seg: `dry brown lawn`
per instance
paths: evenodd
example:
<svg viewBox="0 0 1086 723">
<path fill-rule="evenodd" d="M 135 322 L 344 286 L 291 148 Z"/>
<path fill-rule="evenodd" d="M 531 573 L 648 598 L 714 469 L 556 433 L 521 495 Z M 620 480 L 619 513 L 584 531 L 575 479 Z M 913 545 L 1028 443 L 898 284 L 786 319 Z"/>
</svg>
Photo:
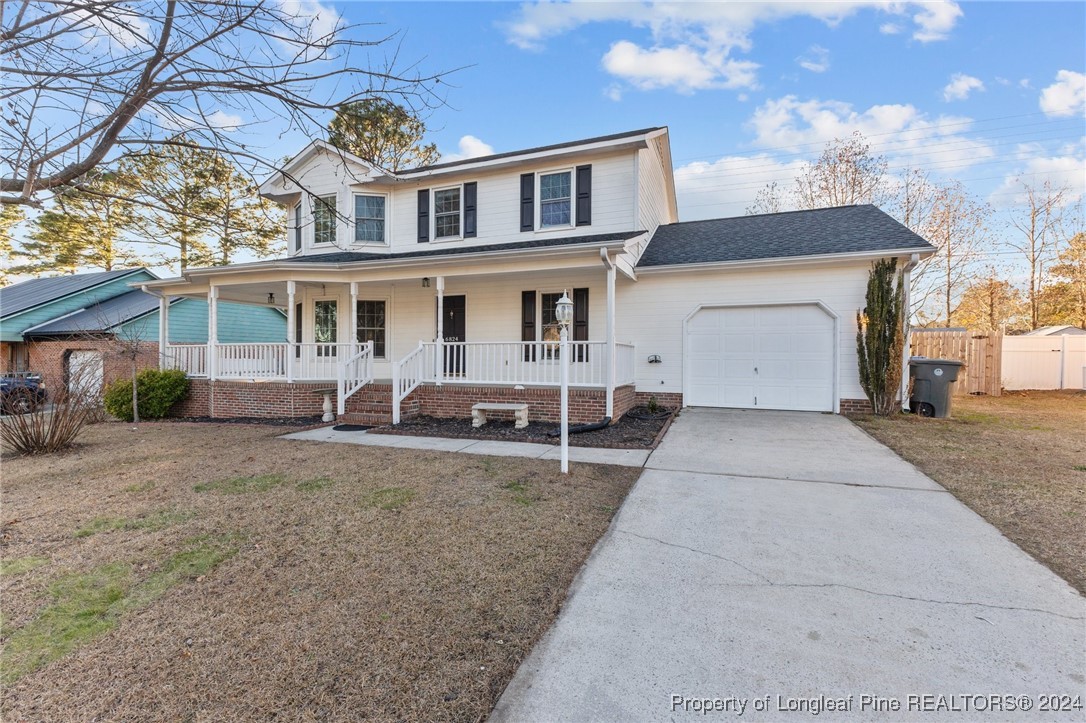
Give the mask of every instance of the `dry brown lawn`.
<svg viewBox="0 0 1086 723">
<path fill-rule="evenodd" d="M 1081 591 L 1086 594 L 1086 394 L 1066 392 L 1005 393 L 1002 397 L 955 397 L 952 420 L 927 419 L 904 415 L 892 418 L 857 417 L 853 421 L 936 480 L 1019 545 Z"/>
<path fill-rule="evenodd" d="M 102 424 L 86 430 L 76 451 L 37 458 L 2 459 L 3 649 L 3 720 L 421 720 L 477 720 L 485 718 L 517 666 L 554 618 L 577 571 L 640 472 L 636 469 L 577 464 L 565 479 L 553 462 L 277 440 L 285 430 L 258 426 L 162 423 L 130 431 L 126 424 Z"/>
</svg>

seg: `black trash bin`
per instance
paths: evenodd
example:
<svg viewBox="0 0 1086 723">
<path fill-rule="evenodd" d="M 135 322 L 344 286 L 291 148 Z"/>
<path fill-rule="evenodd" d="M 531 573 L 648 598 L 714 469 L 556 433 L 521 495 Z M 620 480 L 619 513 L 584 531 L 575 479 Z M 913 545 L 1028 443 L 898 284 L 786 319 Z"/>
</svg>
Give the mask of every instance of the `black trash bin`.
<svg viewBox="0 0 1086 723">
<path fill-rule="evenodd" d="M 909 365 L 911 378 L 913 382 L 910 400 L 910 410 L 920 416 L 946 418 L 951 415 L 951 384 L 957 380 L 960 368 L 964 365 L 961 361 L 941 359 L 932 359 L 924 357 L 911 357 Z"/>
</svg>

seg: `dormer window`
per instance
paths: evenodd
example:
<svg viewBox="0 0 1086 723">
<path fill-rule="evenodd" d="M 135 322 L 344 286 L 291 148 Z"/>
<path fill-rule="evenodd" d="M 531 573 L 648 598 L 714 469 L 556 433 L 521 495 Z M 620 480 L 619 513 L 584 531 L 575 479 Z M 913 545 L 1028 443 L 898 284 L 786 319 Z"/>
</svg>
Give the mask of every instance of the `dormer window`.
<svg viewBox="0 0 1086 723">
<path fill-rule="evenodd" d="M 434 190 L 434 225 L 435 229 L 434 236 L 435 240 L 440 240 L 446 238 L 458 238 L 461 234 L 461 188 L 457 186 L 452 188 Z"/>
<path fill-rule="evenodd" d="M 543 174 L 539 174 L 540 228 L 571 226 L 572 171 L 563 171 L 562 172 Z"/>
<path fill-rule="evenodd" d="M 375 243 L 382 244 L 386 243 L 385 229 L 386 209 L 386 197 L 382 195 L 356 195 L 354 199 L 355 207 L 355 243 Z"/>
<path fill-rule="evenodd" d="M 336 240 L 337 199 L 335 195 L 313 197 L 314 244 L 334 244 Z"/>
</svg>

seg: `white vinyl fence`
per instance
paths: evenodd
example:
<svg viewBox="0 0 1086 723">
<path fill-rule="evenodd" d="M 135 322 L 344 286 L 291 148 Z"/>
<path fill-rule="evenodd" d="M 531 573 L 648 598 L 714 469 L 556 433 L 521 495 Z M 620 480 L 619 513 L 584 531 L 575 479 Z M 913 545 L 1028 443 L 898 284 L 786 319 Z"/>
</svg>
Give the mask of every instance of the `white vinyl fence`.
<svg viewBox="0 0 1086 723">
<path fill-rule="evenodd" d="M 1056 336 L 1004 336 L 1002 352 L 1002 385 L 1008 390 L 1086 389 L 1086 335 L 1060 335 Z"/>
</svg>

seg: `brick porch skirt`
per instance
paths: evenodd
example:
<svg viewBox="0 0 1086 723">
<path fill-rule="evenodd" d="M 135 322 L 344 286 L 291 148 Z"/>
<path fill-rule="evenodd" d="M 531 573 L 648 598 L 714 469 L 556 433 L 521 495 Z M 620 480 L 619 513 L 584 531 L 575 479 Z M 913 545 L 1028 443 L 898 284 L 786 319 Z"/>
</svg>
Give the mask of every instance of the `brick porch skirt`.
<svg viewBox="0 0 1086 723">
<path fill-rule="evenodd" d="M 171 410 L 171 416 L 230 418 L 240 417 L 279 418 L 312 416 L 321 414 L 323 398 L 317 391 L 331 387 L 325 383 L 251 382 L 191 379 L 189 396 Z M 529 404 L 529 420 L 559 422 L 560 398 L 558 388 L 519 388 L 448 384 L 439 386 L 426 384 L 416 389 L 403 403 L 401 409 L 404 418 L 420 415 L 448 418 L 470 418 L 472 405 L 482 402 L 522 402 Z M 573 424 L 596 422 L 603 418 L 606 406 L 605 391 L 596 389 L 571 389 L 569 399 L 570 419 Z M 372 384 L 347 399 L 346 412 L 387 410 L 391 417 L 391 386 L 386 384 Z M 637 403 L 644 403 L 631 384 L 614 390 L 614 415 L 617 419 Z M 500 419 L 504 416 L 497 413 L 487 416 Z"/>
</svg>

